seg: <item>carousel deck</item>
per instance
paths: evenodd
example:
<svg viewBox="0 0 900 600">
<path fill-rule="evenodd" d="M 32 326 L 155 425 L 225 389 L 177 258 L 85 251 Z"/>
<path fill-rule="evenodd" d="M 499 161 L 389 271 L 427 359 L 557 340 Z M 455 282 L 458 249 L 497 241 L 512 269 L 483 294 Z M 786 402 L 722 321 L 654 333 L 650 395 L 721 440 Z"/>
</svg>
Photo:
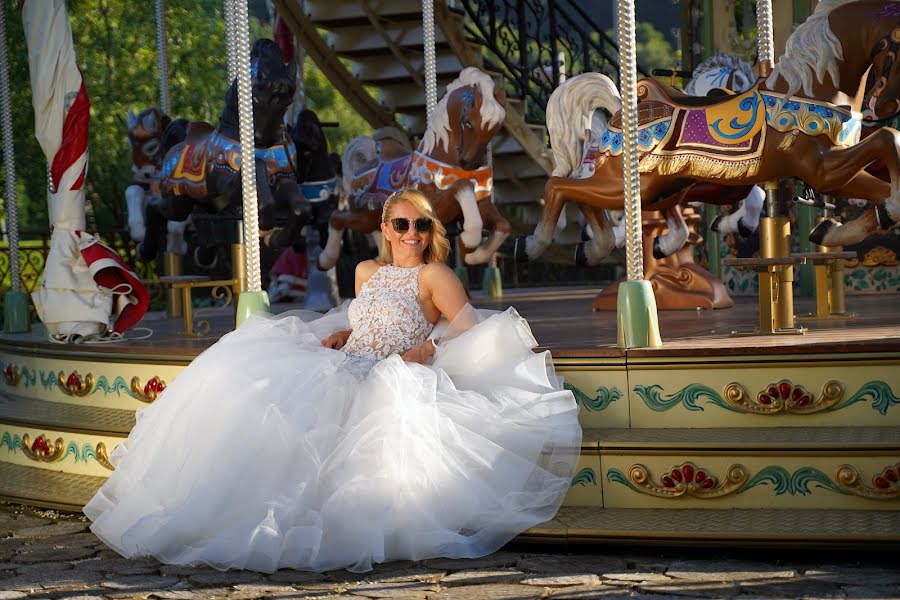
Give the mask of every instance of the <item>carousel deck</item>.
<svg viewBox="0 0 900 600">
<path fill-rule="evenodd" d="M 855 316 L 844 320 L 801 322 L 810 330 L 803 336 L 733 337 L 731 331 L 752 331 L 758 322 L 755 299 L 739 300 L 736 308 L 717 311 L 666 311 L 658 314 L 664 348 L 623 350 L 616 347 L 615 314 L 589 311 L 596 288 L 512 290 L 500 301 L 475 295 L 473 302 L 483 308 L 503 309 L 512 304 L 528 320 L 541 347 L 551 349 L 556 368 L 578 400 L 585 432 L 577 471 L 563 508 L 554 520 L 523 534 L 525 539 L 549 542 L 604 541 L 692 543 L 893 544 L 900 542 L 900 340 L 900 316 L 891 308 L 899 298 L 888 296 L 850 297 L 846 303 Z M 78 510 L 113 468 L 107 457 L 133 426 L 135 410 L 148 405 L 190 360 L 231 328 L 233 316 L 229 309 L 196 310 L 195 318 L 209 322 L 208 336 L 180 336 L 181 321 L 151 315 L 140 324 L 153 330 L 152 338 L 107 345 L 62 345 L 46 342 L 40 332 L 0 336 L 0 361 L 5 372 L 0 398 L 0 498 Z M 797 299 L 798 316 L 815 309 L 811 299 Z M 276 313 L 295 307 L 277 304 Z"/>
</svg>

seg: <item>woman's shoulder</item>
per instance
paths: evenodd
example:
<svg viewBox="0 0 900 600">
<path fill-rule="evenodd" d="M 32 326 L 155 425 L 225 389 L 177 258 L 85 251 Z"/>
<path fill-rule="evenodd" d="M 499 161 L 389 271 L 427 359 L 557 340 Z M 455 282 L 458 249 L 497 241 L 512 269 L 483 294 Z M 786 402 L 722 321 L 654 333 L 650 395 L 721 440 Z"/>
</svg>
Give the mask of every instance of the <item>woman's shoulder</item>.
<svg viewBox="0 0 900 600">
<path fill-rule="evenodd" d="M 366 281 L 380 268 L 385 264 L 373 259 L 368 259 L 357 264 L 355 271 L 355 278 L 359 286 Z"/>
<path fill-rule="evenodd" d="M 457 276 L 449 266 L 442 262 L 432 262 L 424 265 L 420 272 L 420 277 L 427 281 L 432 281 L 437 282 L 446 280 L 449 278 L 457 279 Z"/>
</svg>

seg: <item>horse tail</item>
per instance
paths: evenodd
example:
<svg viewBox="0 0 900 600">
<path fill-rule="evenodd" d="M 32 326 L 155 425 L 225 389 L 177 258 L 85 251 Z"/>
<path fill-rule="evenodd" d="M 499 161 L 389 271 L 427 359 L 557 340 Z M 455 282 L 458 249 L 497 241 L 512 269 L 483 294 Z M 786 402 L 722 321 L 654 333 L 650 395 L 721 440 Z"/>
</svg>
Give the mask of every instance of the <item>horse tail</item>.
<svg viewBox="0 0 900 600">
<path fill-rule="evenodd" d="M 171 148 L 185 140 L 187 136 L 187 130 L 189 123 L 187 119 L 183 118 L 177 118 L 170 123 L 164 130 L 161 141 L 162 147 L 161 156 L 165 156 Z"/>
<path fill-rule="evenodd" d="M 594 112 L 601 108 L 612 116 L 622 108 L 622 102 L 618 90 L 611 79 L 601 73 L 584 73 L 568 79 L 555 89 L 548 102 L 546 113 L 546 121 L 550 136 L 552 150 L 555 161 L 554 176 L 568 177 L 581 163 L 584 143 L 590 138 Z"/>
<path fill-rule="evenodd" d="M 372 137 L 368 136 L 358 136 L 350 141 L 345 150 L 341 161 L 342 169 L 342 185 L 347 198 L 352 198 L 352 181 L 357 174 L 369 168 L 377 162 L 377 155 L 375 143 Z"/>
</svg>

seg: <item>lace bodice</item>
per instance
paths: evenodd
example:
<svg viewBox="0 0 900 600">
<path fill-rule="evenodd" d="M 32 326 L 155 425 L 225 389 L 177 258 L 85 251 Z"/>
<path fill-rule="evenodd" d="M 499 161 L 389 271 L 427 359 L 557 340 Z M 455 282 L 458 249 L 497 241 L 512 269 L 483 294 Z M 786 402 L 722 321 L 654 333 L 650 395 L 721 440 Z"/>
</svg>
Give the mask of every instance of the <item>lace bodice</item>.
<svg viewBox="0 0 900 600">
<path fill-rule="evenodd" d="M 375 360 L 381 360 L 392 354 L 404 352 L 426 340 L 433 327 L 426 319 L 419 302 L 418 275 L 424 264 L 410 269 L 388 265 L 380 267 L 363 285 L 358 297 L 350 303 L 349 316 L 352 332 L 342 350 L 348 354 Z"/>
</svg>

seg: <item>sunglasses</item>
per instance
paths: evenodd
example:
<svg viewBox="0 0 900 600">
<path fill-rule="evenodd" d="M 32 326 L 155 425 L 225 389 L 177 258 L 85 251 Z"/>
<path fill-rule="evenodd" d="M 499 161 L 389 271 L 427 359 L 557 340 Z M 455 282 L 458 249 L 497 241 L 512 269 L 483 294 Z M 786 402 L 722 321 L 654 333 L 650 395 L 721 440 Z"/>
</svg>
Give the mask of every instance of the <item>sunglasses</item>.
<svg viewBox="0 0 900 600">
<path fill-rule="evenodd" d="M 421 233 L 426 233 L 431 231 L 433 224 L 432 218 L 423 217 L 413 220 L 414 226 L 416 232 Z M 406 233 L 410 228 L 410 224 L 411 220 L 406 218 L 391 218 L 390 222 L 395 232 L 400 233 Z"/>
</svg>

